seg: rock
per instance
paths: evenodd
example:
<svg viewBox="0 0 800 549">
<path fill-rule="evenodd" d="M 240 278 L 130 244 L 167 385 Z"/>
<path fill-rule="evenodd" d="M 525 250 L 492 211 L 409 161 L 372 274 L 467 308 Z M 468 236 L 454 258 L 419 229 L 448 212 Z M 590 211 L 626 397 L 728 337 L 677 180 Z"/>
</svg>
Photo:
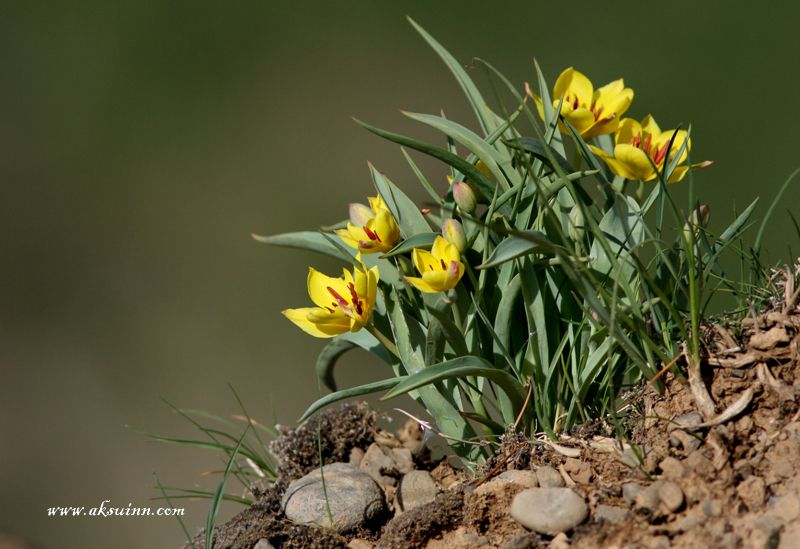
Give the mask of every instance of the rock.
<svg viewBox="0 0 800 549">
<path fill-rule="evenodd" d="M 623 508 L 604 504 L 600 504 L 595 510 L 594 516 L 597 521 L 603 521 L 615 524 L 620 522 L 626 519 L 628 515 L 628 510 Z"/>
<path fill-rule="evenodd" d="M 536 473 L 530 470 L 515 470 L 513 469 L 505 471 L 497 476 L 495 480 L 514 483 L 526 488 L 538 487 L 538 478 Z"/>
<path fill-rule="evenodd" d="M 736 488 L 736 492 L 749 511 L 758 510 L 763 503 L 766 493 L 766 485 L 763 479 L 757 476 L 750 476 L 739 484 Z"/>
<path fill-rule="evenodd" d="M 684 414 L 675 417 L 670 427 L 670 430 L 677 429 L 682 429 L 691 428 L 702 423 L 703 420 L 701 415 L 695 411 L 690 413 Z"/>
<path fill-rule="evenodd" d="M 406 511 L 420 506 L 433 501 L 440 491 L 438 486 L 433 479 L 430 473 L 426 471 L 415 470 L 407 474 L 402 479 L 397 494 L 397 509 L 401 511 Z"/>
<path fill-rule="evenodd" d="M 388 432 L 384 431 L 378 431 L 374 436 L 374 443 L 375 443 L 388 449 L 394 448 L 398 448 L 402 446 L 401 442 L 392 434 Z"/>
<path fill-rule="evenodd" d="M 553 537 L 553 538 L 548 546 L 548 549 L 569 549 L 570 545 L 568 537 L 562 532 Z"/>
<path fill-rule="evenodd" d="M 623 498 L 629 506 L 633 505 L 636 497 L 640 492 L 644 490 L 643 486 L 637 483 L 630 482 L 623 485 L 622 492 Z"/>
<path fill-rule="evenodd" d="M 365 454 L 364 450 L 357 447 L 351 449 L 349 456 L 349 463 L 355 467 L 359 467 L 360 464 Z"/>
<path fill-rule="evenodd" d="M 589 484 L 592 478 L 593 472 L 590 464 L 575 458 L 567 458 L 564 463 L 564 468 L 571 478 L 578 484 Z"/>
<path fill-rule="evenodd" d="M 583 498 L 570 489 L 566 488 L 545 488 L 537 487 L 524 490 L 515 496 L 510 507 L 510 514 L 518 522 L 527 528 L 536 532 L 551 535 L 570 530 L 583 522 L 588 517 L 588 508 Z"/>
<path fill-rule="evenodd" d="M 706 517 L 716 517 L 721 515 L 723 510 L 722 504 L 719 500 L 713 499 L 715 500 L 707 500 L 702 503 L 702 511 Z"/>
<path fill-rule="evenodd" d="M 665 481 L 658 489 L 658 494 L 661 502 L 668 512 L 673 513 L 679 509 L 683 505 L 684 499 L 684 495 L 679 485 L 671 481 Z"/>
<path fill-rule="evenodd" d="M 670 435 L 670 441 L 675 447 L 679 446 L 683 447 L 684 451 L 688 453 L 691 453 L 698 449 L 702 442 L 702 440 L 697 436 L 691 433 L 681 430 L 675 430 Z"/>
<path fill-rule="evenodd" d="M 255 545 L 254 545 L 252 549 L 274 549 L 274 546 L 266 539 L 261 538 Z"/>
<path fill-rule="evenodd" d="M 702 476 L 711 477 L 715 475 L 716 471 L 712 462 L 699 450 L 697 450 L 690 454 L 683 462 L 684 466 Z"/>
<path fill-rule="evenodd" d="M 684 467 L 679 460 L 673 457 L 668 457 L 659 462 L 659 467 L 666 478 L 677 479 L 682 477 L 685 471 Z"/>
<path fill-rule="evenodd" d="M 411 451 L 407 448 L 395 448 L 391 450 L 391 456 L 395 464 L 396 469 L 399 473 L 406 474 L 414 470 L 414 462 Z"/>
<path fill-rule="evenodd" d="M 659 491 L 663 482 L 661 481 L 657 481 L 638 492 L 633 499 L 634 504 L 637 508 L 653 512 L 657 511 L 661 502 Z"/>
<path fill-rule="evenodd" d="M 537 468 L 536 473 L 538 485 L 543 488 L 559 488 L 565 486 L 565 482 L 562 476 L 555 468 L 548 466 L 542 466 Z"/>
<path fill-rule="evenodd" d="M 298 524 L 311 524 L 326 528 L 330 527 L 339 532 L 354 530 L 385 511 L 384 493 L 371 477 L 347 463 L 334 463 L 324 467 L 322 474 L 319 468 L 290 483 L 281 501 L 282 510 L 288 519 Z M 329 521 L 328 508 L 334 522 Z M 325 485 L 321 482 L 324 475 Z"/>
<path fill-rule="evenodd" d="M 397 481 L 396 477 L 399 473 L 396 468 L 396 464 L 391 453 L 391 449 L 383 447 L 376 443 L 374 443 L 369 446 L 366 453 L 360 462 L 359 469 L 367 474 L 379 484 L 382 486 L 394 486 Z"/>
</svg>

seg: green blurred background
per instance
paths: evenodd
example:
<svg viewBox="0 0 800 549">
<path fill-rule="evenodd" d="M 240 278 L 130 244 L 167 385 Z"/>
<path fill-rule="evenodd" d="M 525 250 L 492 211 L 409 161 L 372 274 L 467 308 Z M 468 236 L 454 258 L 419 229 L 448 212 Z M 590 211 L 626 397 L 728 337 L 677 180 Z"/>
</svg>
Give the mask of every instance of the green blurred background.
<svg viewBox="0 0 800 549">
<path fill-rule="evenodd" d="M 323 342 L 310 339 L 280 316 L 280 309 L 306 304 L 304 281 L 308 263 L 333 271 L 334 263 L 299 252 L 267 248 L 250 240 L 250 232 L 271 233 L 315 227 L 344 218 L 346 204 L 372 192 L 365 161 L 370 160 L 404 187 L 415 182 L 397 148 L 357 128 L 350 115 L 419 137 L 434 138 L 398 113 L 399 109 L 446 114 L 475 127 L 466 103 L 446 69 L 404 20 L 409 13 L 469 66 L 474 55 L 490 60 L 518 85 L 532 78 L 532 57 L 537 56 L 552 84 L 560 69 L 573 64 L 599 85 L 622 75 L 637 94 L 630 115 L 653 113 L 664 128 L 692 122 L 694 160 L 714 159 L 717 166 L 696 175 L 695 190 L 712 208 L 712 230 L 760 194 L 765 204 L 800 161 L 795 134 L 799 125 L 796 23 L 800 6 L 780 9 L 768 3 L 696 2 L 453 2 L 177 2 L 5 2 L 0 20 L 0 234 L 2 265 L 0 272 L 0 531 L 19 535 L 37 547 L 175 547 L 184 539 L 174 518 L 83 519 L 46 517 L 49 505 L 151 504 L 153 470 L 168 484 L 210 486 L 198 473 L 219 466 L 211 453 L 150 443 L 125 425 L 186 437 L 192 432 L 160 400 L 227 415 L 238 411 L 225 383 L 232 382 L 257 418 L 291 423 L 319 393 L 312 364 Z M 767 237 L 772 259 L 788 258 L 788 245 L 797 243 L 786 211 L 800 195 L 796 185 L 787 194 Z M 342 385 L 378 379 L 387 373 L 364 355 L 353 354 L 340 369 Z M 187 502 L 187 521 L 193 529 L 204 522 L 206 503 Z M 431 179 L 444 188 L 442 166 L 422 161 Z M 486 84 L 482 70 L 472 69 L 475 79 Z"/>
</svg>

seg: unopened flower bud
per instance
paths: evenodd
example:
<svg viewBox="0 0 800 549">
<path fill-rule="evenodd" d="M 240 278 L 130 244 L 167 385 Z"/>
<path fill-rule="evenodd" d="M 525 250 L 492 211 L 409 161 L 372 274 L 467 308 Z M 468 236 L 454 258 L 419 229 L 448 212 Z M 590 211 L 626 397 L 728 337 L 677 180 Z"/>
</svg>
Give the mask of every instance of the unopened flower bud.
<svg viewBox="0 0 800 549">
<path fill-rule="evenodd" d="M 351 223 L 356 226 L 359 227 L 366 225 L 368 220 L 374 217 L 374 213 L 372 209 L 364 204 L 356 203 L 351 203 L 349 206 L 349 218 Z"/>
<path fill-rule="evenodd" d="M 572 209 L 569 215 L 570 224 L 568 228 L 568 233 L 572 240 L 577 241 L 583 239 L 585 232 L 583 210 L 576 204 Z"/>
<path fill-rule="evenodd" d="M 467 245 L 466 236 L 462 226 L 460 222 L 452 218 L 445 219 L 442 229 L 442 234 L 445 239 L 452 244 L 462 253 L 466 250 Z"/>
<path fill-rule="evenodd" d="M 689 239 L 690 225 L 694 231 L 696 236 L 698 231 L 695 228 L 701 227 L 703 228 L 707 226 L 710 219 L 710 210 L 708 204 L 702 204 L 693 210 L 693 211 L 688 220 L 685 224 L 683 229 L 685 237 Z"/>
<path fill-rule="evenodd" d="M 464 212 L 469 213 L 474 212 L 477 205 L 477 199 L 475 193 L 468 183 L 461 181 L 453 183 L 452 190 L 453 196 L 456 203 Z"/>
</svg>

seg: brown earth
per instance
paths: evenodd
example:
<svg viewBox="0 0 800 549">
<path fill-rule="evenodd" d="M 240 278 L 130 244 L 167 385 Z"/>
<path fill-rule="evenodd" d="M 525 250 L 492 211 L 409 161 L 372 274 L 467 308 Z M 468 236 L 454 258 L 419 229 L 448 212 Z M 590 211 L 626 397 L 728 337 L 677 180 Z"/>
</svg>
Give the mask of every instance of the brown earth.
<svg viewBox="0 0 800 549">
<path fill-rule="evenodd" d="M 786 296 L 765 313 L 745 319 L 735 327 L 716 324 L 705 329 L 702 377 L 713 407 L 701 416 L 684 373 L 687 365 L 680 363 L 665 377 L 661 391 L 644 385 L 630 399 L 631 436 L 626 444 L 613 437 L 613 428 L 598 421 L 554 443 L 544 438 L 529 440 L 517 434 L 507 434 L 497 454 L 474 479 L 444 463 L 433 464 L 425 452 L 416 455 L 415 467 L 430 470 L 443 491 L 434 501 L 347 535 L 292 524 L 281 514 L 279 500 L 287 483 L 319 465 L 318 434 L 322 436 L 324 463 L 349 460 L 356 447 L 365 451 L 376 440 L 389 446 L 408 439 L 413 423 L 395 437 L 377 428 L 374 414 L 363 405 L 347 405 L 338 411 L 328 412 L 295 430 L 286 430 L 273 447 L 282 462 L 282 480 L 256 494 L 259 501 L 216 530 L 214 547 L 252 548 L 261 538 L 277 547 L 352 547 L 458 549 L 476 547 L 515 549 L 540 547 L 721 548 L 800 548 L 800 310 L 793 284 L 786 284 Z M 574 530 L 551 537 L 529 532 L 508 514 L 511 499 L 524 487 L 492 479 L 506 469 L 528 469 L 556 475 L 568 487 L 584 497 L 590 509 L 589 519 Z"/>
</svg>

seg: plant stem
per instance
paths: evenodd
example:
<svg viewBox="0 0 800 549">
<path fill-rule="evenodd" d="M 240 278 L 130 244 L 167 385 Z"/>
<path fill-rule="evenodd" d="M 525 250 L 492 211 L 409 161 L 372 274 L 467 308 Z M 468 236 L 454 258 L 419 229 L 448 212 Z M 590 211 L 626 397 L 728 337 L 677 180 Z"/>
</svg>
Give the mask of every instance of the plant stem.
<svg viewBox="0 0 800 549">
<path fill-rule="evenodd" d="M 393 341 L 384 334 L 376 327 L 372 324 L 366 324 L 365 329 L 378 339 L 379 342 L 391 353 L 397 358 L 402 360 L 397 347 Z"/>
</svg>

